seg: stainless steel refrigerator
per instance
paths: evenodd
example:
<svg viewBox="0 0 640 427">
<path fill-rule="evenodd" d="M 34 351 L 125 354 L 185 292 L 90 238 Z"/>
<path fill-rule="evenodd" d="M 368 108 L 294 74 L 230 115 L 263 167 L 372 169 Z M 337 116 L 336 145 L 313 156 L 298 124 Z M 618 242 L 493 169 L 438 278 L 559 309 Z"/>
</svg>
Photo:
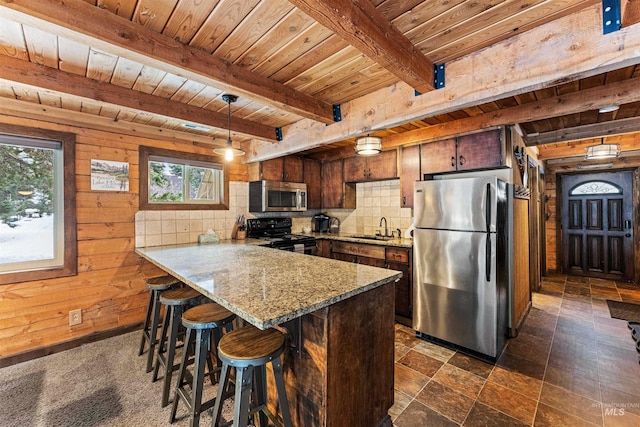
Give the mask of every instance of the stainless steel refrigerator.
<svg viewBox="0 0 640 427">
<path fill-rule="evenodd" d="M 504 347 L 508 329 L 510 311 L 508 293 L 512 285 L 512 241 L 511 203 L 507 184 L 495 177 L 480 177 L 415 182 L 414 188 L 415 203 L 414 212 L 414 296 L 413 327 L 421 334 L 444 341 L 491 358 L 497 358 Z"/>
</svg>

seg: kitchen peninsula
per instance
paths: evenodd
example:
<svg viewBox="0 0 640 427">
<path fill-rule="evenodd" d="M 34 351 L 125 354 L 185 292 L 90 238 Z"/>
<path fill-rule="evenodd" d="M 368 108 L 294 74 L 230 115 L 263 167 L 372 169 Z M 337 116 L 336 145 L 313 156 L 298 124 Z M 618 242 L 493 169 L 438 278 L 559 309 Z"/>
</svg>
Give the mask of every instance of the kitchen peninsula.
<svg viewBox="0 0 640 427">
<path fill-rule="evenodd" d="M 285 358 L 285 377 L 293 421 L 296 426 L 392 426 L 387 413 L 393 402 L 394 320 L 394 282 L 402 276 L 400 272 L 238 243 L 222 243 L 210 245 L 187 245 L 137 248 L 138 254 L 262 330 L 279 324 L 291 332 L 292 351 Z"/>
</svg>

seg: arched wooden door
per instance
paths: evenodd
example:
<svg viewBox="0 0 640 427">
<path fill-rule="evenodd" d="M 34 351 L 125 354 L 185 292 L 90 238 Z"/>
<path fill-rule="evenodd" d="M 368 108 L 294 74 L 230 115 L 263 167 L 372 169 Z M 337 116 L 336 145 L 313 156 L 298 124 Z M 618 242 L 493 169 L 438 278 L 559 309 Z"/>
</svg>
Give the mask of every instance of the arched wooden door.
<svg viewBox="0 0 640 427">
<path fill-rule="evenodd" d="M 561 176 L 562 206 L 561 219 L 562 233 L 562 264 L 564 273 L 618 280 L 632 280 L 634 275 L 632 187 L 633 177 L 632 172 L 605 172 L 599 173 Z"/>
</svg>

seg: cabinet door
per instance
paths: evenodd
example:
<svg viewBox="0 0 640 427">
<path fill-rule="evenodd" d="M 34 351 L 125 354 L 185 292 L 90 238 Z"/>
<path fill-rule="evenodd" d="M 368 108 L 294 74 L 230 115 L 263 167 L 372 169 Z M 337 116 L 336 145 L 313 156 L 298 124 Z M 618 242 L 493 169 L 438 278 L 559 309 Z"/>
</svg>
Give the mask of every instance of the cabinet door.
<svg viewBox="0 0 640 427">
<path fill-rule="evenodd" d="M 303 159 L 299 157 L 289 156 L 284 158 L 284 163 L 283 180 L 289 182 L 295 182 L 300 183 L 304 181 L 303 172 Z"/>
<path fill-rule="evenodd" d="M 388 261 L 386 267 L 392 270 L 401 271 L 403 275 L 396 284 L 395 289 L 395 311 L 396 315 L 408 319 L 412 319 L 412 301 L 411 274 L 409 264 L 397 262 Z"/>
<path fill-rule="evenodd" d="M 344 182 L 362 182 L 368 180 L 367 171 L 367 158 L 362 156 L 352 156 L 344 159 Z"/>
<path fill-rule="evenodd" d="M 308 159 L 304 159 L 304 181 L 307 185 L 307 209 L 320 209 L 322 205 L 322 197 L 321 164 L 319 161 Z"/>
<path fill-rule="evenodd" d="M 326 240 L 316 240 L 317 250 L 316 255 L 321 257 L 330 258 L 331 258 L 331 246 L 330 241 Z"/>
<path fill-rule="evenodd" d="M 266 180 L 275 181 L 283 181 L 283 158 L 276 158 L 261 162 L 262 174 L 262 179 Z"/>
<path fill-rule="evenodd" d="M 420 145 L 414 145 L 416 146 L 404 147 L 401 152 L 401 171 L 400 175 L 401 197 L 401 207 L 413 207 L 414 187 L 414 182 L 421 179 L 420 168 Z"/>
<path fill-rule="evenodd" d="M 504 165 L 504 158 L 502 138 L 502 129 L 496 129 L 494 130 L 458 137 L 457 146 L 458 161 L 457 168 L 459 171 L 476 169 L 493 168 Z"/>
<path fill-rule="evenodd" d="M 376 180 L 393 179 L 398 177 L 397 170 L 397 150 L 387 150 L 375 156 L 367 157 L 368 168 L 367 171 L 367 179 L 372 180 Z"/>
<path fill-rule="evenodd" d="M 323 162 L 322 167 L 322 182 L 323 186 L 322 193 L 322 207 L 326 209 L 329 208 L 339 208 L 342 206 L 343 192 L 343 169 L 342 160 L 335 160 L 331 161 Z"/>
<path fill-rule="evenodd" d="M 356 263 L 358 261 L 358 257 L 356 255 L 340 253 L 335 253 L 331 252 L 331 258 L 334 259 L 343 261 L 348 262 Z"/>
<path fill-rule="evenodd" d="M 455 171 L 457 162 L 456 157 L 456 142 L 455 138 L 454 138 L 428 143 L 421 145 L 421 174 L 430 174 Z"/>
<path fill-rule="evenodd" d="M 358 257 L 356 262 L 360 264 L 371 266 L 375 267 L 384 268 L 386 264 L 384 260 L 380 259 L 364 257 Z"/>
</svg>

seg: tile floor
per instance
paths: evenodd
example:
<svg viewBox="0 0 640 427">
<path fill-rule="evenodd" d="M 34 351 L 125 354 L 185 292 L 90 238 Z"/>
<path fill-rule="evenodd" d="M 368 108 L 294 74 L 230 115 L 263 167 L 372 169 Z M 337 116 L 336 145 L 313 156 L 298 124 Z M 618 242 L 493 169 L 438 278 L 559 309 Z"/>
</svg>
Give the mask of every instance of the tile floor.
<svg viewBox="0 0 640 427">
<path fill-rule="evenodd" d="M 518 336 L 510 341 L 496 364 L 487 363 L 416 338 L 413 330 L 399 325 L 396 331 L 395 404 L 390 411 L 395 427 L 458 426 L 640 426 L 640 371 L 639 356 L 626 321 L 610 318 L 606 299 L 640 303 L 640 285 L 569 276 L 556 275 L 544 278 L 540 292 L 533 294 L 533 306 Z"/>
</svg>

